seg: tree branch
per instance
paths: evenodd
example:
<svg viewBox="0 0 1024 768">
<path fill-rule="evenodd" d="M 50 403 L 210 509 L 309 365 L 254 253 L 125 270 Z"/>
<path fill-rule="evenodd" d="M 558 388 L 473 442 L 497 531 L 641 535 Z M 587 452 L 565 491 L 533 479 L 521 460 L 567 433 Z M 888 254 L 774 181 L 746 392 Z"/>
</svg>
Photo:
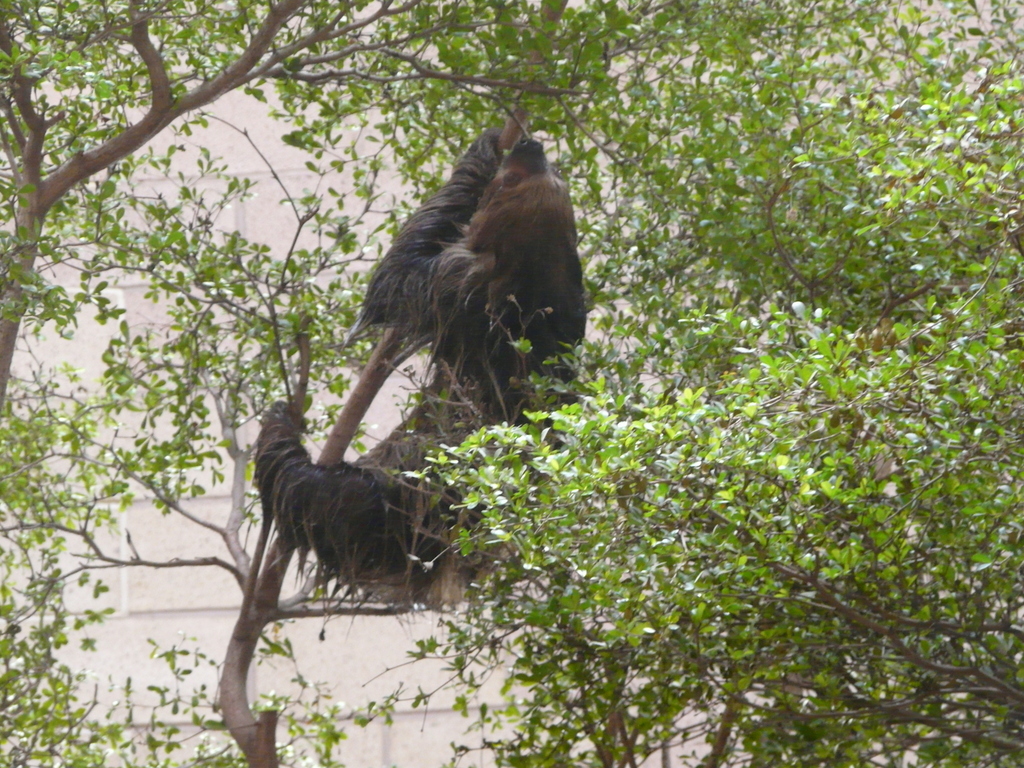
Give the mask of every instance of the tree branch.
<svg viewBox="0 0 1024 768">
<path fill-rule="evenodd" d="M 151 111 L 165 111 L 171 108 L 172 104 L 171 91 L 169 79 L 161 57 L 148 34 L 148 20 L 139 20 L 132 25 L 130 38 L 133 46 L 146 66 L 152 91 Z M 134 2 L 132 8 L 132 15 L 135 16 Z"/>
<path fill-rule="evenodd" d="M 513 82 L 485 77 L 447 73 L 429 67 L 423 64 L 414 56 L 391 49 L 382 49 L 383 53 L 391 57 L 408 64 L 416 71 L 425 77 L 446 81 L 465 84 L 480 85 L 492 88 L 507 88 L 532 93 L 555 96 L 573 95 L 577 97 L 581 93 L 573 89 L 557 88 L 538 83 L 524 82 Z"/>
<path fill-rule="evenodd" d="M 331 466 L 341 462 L 348 447 L 369 407 L 393 369 L 393 362 L 402 346 L 403 340 L 395 329 L 388 328 L 374 349 L 356 384 L 342 409 L 317 461 L 320 465 Z"/>
<path fill-rule="evenodd" d="M 138 149 L 177 117 L 206 105 L 255 76 L 252 70 L 269 49 L 276 35 L 292 15 L 304 4 L 304 0 L 283 0 L 271 6 L 266 18 L 242 53 L 217 76 L 188 92 L 175 102 L 169 98 L 169 90 L 164 95 L 160 72 L 163 68 L 162 62 L 157 62 L 158 54 L 153 50 L 143 23 L 132 26 L 132 40 L 147 66 L 152 81 L 153 103 L 142 119 L 93 149 L 79 153 L 52 172 L 44 183 L 41 192 L 40 209 L 44 212 L 74 185 Z"/>
<path fill-rule="evenodd" d="M 25 183 L 36 185 L 40 182 L 43 142 L 47 126 L 44 116 L 36 110 L 32 97 L 35 80 L 25 75 L 21 66 L 16 66 L 12 78 L 12 94 L 19 113 L 28 130 L 27 134 L 22 135 L 20 143 L 22 152 L 22 172 Z M 0 18 L 0 49 L 11 58 L 15 57 L 14 42 L 9 25 Z"/>
<path fill-rule="evenodd" d="M 24 182 L 35 187 L 15 216 L 17 229 L 33 238 L 49 209 L 75 185 L 138 149 L 179 116 L 207 104 L 255 76 L 253 69 L 270 48 L 277 33 L 306 0 L 284 0 L 271 7 L 262 24 L 239 57 L 216 77 L 187 93 L 177 103 L 172 100 L 166 70 L 149 36 L 146 20 L 138 20 L 132 25 L 131 40 L 147 68 L 151 82 L 152 102 L 143 118 L 93 149 L 78 153 L 42 179 L 43 142 L 49 123 L 35 110 L 32 100 L 33 81 L 18 69 L 15 73 L 13 95 L 22 119 L 28 129 L 22 151 L 21 174 Z M 4 402 L 23 312 L 18 306 L 23 298 L 22 280 L 16 278 L 3 287 L 0 299 L 15 307 L 14 313 L 0 322 L 0 409 Z M 0 50 L 13 56 L 14 43 L 9 26 L 0 17 Z M 31 273 L 38 250 L 30 248 L 23 251 L 16 267 L 24 274 Z"/>
<path fill-rule="evenodd" d="M 731 700 L 727 702 L 718 727 L 712 747 L 703 764 L 702 768 L 718 768 L 726 751 L 735 721 L 738 715 L 739 707 L 735 701 Z"/>
<path fill-rule="evenodd" d="M 250 708 L 247 687 L 248 671 L 261 633 L 275 610 L 282 583 L 292 554 L 291 550 L 283 551 L 275 539 L 264 556 L 271 525 L 263 524 L 261 530 L 238 616 L 225 656 L 219 688 L 219 701 L 227 728 L 252 766 L 260 765 L 252 761 L 260 753 L 260 743 L 267 737 L 262 731 L 267 725 L 259 725 Z"/>
<path fill-rule="evenodd" d="M 233 464 L 231 487 L 231 508 L 227 523 L 220 533 L 244 580 L 248 578 L 251 565 L 250 559 L 241 543 L 239 535 L 245 516 L 245 492 L 247 481 L 247 470 L 251 449 L 242 449 L 238 443 L 237 431 L 226 414 L 221 398 L 214 391 L 213 398 L 223 434 L 227 443 L 227 452 Z"/>
<path fill-rule="evenodd" d="M 19 151 L 23 151 L 25 146 L 26 138 L 19 124 L 17 116 L 9 99 L 4 95 L 0 93 L 0 107 Z M 2 136 L 6 155 L 14 179 L 20 187 L 23 183 L 16 154 L 5 130 Z"/>
<path fill-rule="evenodd" d="M 279 609 L 272 614 L 271 621 L 305 618 L 321 618 L 339 616 L 396 616 L 411 612 L 412 608 L 407 605 L 385 605 L 381 606 L 359 605 L 343 605 L 339 602 L 334 601 L 323 607 L 306 607 L 287 609 Z"/>
<path fill-rule="evenodd" d="M 421 4 L 422 0 L 411 0 L 411 2 L 392 8 L 390 2 L 383 2 L 378 10 L 371 15 L 340 27 L 334 26 L 341 20 L 342 12 L 338 13 L 331 22 L 320 30 L 291 44 L 277 49 L 274 57 L 260 68 L 255 74 L 259 77 L 269 77 L 272 70 L 277 70 L 282 67 L 281 62 L 293 57 L 300 51 L 305 50 L 317 44 L 348 36 L 369 26 L 386 17 L 398 15 L 409 11 Z M 308 66 L 314 63 L 325 63 L 342 59 L 357 51 L 367 50 L 382 46 L 368 46 L 361 44 L 347 46 L 337 51 L 303 59 L 299 66 Z M 407 39 L 424 35 L 428 31 L 423 29 Z"/>
<path fill-rule="evenodd" d="M 89 570 L 100 570 L 104 568 L 117 568 L 129 566 L 133 567 L 140 566 L 157 569 L 216 566 L 228 571 L 238 581 L 242 581 L 242 574 L 232 565 L 217 557 L 205 557 L 186 559 L 173 558 L 167 561 L 155 561 L 138 558 L 128 560 L 95 553 L 91 558 L 107 564 L 103 566 L 89 566 Z"/>
<path fill-rule="evenodd" d="M 822 600 L 840 615 L 865 629 L 875 633 L 889 641 L 900 655 L 915 666 L 948 677 L 974 679 L 984 683 L 990 697 L 1019 706 L 1024 704 L 1024 691 L 1007 683 L 979 667 L 965 667 L 939 663 L 923 656 L 904 642 L 893 629 L 840 600 L 831 589 L 814 576 L 799 569 L 777 563 L 772 566 L 779 573 L 813 588 Z"/>
</svg>

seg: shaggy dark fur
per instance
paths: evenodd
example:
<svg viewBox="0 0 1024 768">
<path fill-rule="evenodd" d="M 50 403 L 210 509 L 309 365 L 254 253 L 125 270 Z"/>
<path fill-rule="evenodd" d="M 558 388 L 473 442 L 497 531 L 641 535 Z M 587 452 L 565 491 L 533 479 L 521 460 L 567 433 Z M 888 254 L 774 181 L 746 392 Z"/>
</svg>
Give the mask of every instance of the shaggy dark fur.
<svg viewBox="0 0 1024 768">
<path fill-rule="evenodd" d="M 451 511 L 455 494 L 430 480 L 403 474 L 423 470 L 425 455 L 442 442 L 454 444 L 483 424 L 517 419 L 530 394 L 525 380 L 533 372 L 569 379 L 573 372 L 563 361 L 547 362 L 579 343 L 585 331 L 585 309 L 572 206 L 564 183 L 548 165 L 539 141 L 523 140 L 501 164 L 497 130 L 484 133 L 457 164 L 450 180 L 408 220 L 370 281 L 367 297 L 354 333 L 373 325 L 397 328 L 408 352 L 429 344 L 434 376 L 410 418 L 381 444 L 354 463 L 327 467 L 313 465 L 301 443 L 301 434 L 282 403 L 267 413 L 257 447 L 256 477 L 266 515 L 272 515 L 286 544 L 315 552 L 325 576 L 375 599 L 438 604 L 452 597 L 447 583 L 463 581 L 474 565 L 447 555 L 454 528 L 471 521 L 455 519 Z"/>
<path fill-rule="evenodd" d="M 480 199 L 500 168 L 501 152 L 497 145 L 501 130 L 491 129 L 480 136 L 456 165 L 451 177 L 441 190 L 428 199 L 404 225 L 372 276 L 360 315 L 348 336 L 355 337 L 369 325 L 381 325 L 400 328 L 408 346 L 417 348 L 429 342 L 431 337 L 429 320 L 432 310 L 427 289 L 438 256 L 445 248 L 461 239 L 464 229 L 479 206 Z"/>
<path fill-rule="evenodd" d="M 372 452 L 353 465 L 345 462 L 329 468 L 312 463 L 285 403 L 276 403 L 265 417 L 257 448 L 256 478 L 265 515 L 272 513 L 283 542 L 304 552 L 315 551 L 323 577 L 378 599 L 399 602 L 439 602 L 428 594 L 435 575 L 434 566 L 446 550 L 449 532 L 455 522 L 448 513 L 451 500 L 443 497 L 442 489 L 394 475 L 368 460 Z M 401 470 L 422 466 L 423 449 L 417 445 L 406 445 L 407 455 L 399 455 L 392 468 Z"/>
</svg>

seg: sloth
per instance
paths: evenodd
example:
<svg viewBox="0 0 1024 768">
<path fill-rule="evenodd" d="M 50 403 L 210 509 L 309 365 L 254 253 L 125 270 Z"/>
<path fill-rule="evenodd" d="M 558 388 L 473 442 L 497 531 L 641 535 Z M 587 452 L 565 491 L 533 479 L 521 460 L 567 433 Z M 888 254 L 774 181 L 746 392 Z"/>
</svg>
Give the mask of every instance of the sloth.
<svg viewBox="0 0 1024 768">
<path fill-rule="evenodd" d="M 312 463 L 287 405 L 279 402 L 266 413 L 257 445 L 256 476 L 266 519 L 274 521 L 284 546 L 315 553 L 322 578 L 366 599 L 434 605 L 450 602 L 453 589 L 474 575 L 480 565 L 454 555 L 450 545 L 459 528 L 474 521 L 453 511 L 460 494 L 425 473 L 427 455 L 443 443 L 454 444 L 483 425 L 518 421 L 536 391 L 530 380 L 532 373 L 567 381 L 574 374 L 565 356 L 583 339 L 586 315 L 574 215 L 566 184 L 549 164 L 539 141 L 525 139 L 514 145 L 503 160 L 497 129 L 482 133 L 456 165 L 450 178 L 404 225 L 370 279 L 361 313 L 349 338 L 377 326 L 401 339 L 394 361 L 427 347 L 432 372 L 417 404 L 401 427 L 358 460 L 325 466 Z"/>
</svg>

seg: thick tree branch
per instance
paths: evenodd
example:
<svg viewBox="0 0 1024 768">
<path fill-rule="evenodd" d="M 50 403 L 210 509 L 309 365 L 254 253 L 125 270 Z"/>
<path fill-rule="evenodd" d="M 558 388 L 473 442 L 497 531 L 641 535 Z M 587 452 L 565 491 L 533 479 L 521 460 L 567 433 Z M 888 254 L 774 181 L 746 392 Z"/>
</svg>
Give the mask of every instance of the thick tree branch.
<svg viewBox="0 0 1024 768">
<path fill-rule="evenodd" d="M 517 107 L 507 119 L 498 140 L 498 147 L 503 151 L 510 151 L 522 137 L 527 133 L 528 125 L 528 116 L 525 110 Z"/>
<path fill-rule="evenodd" d="M 0 283 L 0 299 L 14 308 L 11 314 L 0 319 L 0 412 L 3 411 L 10 374 L 20 328 L 20 322 L 23 311 L 20 307 L 24 295 L 23 276 L 31 271 L 38 254 L 38 249 L 31 240 L 22 249 L 4 255 L 4 260 L 9 262 L 4 265 L 3 271 L 7 278 Z M 33 212 L 37 207 L 38 186 L 35 191 L 28 194 L 29 205 L 18 210 L 15 216 L 16 229 L 21 233 L 30 233 L 30 237 L 38 231 L 41 221 Z"/>
<path fill-rule="evenodd" d="M 148 32 L 148 21 L 142 20 L 133 24 L 131 31 L 131 42 L 146 66 L 150 82 L 152 94 L 151 110 L 158 111 L 165 111 L 172 107 L 171 88 L 167 73 L 159 53 L 154 46 Z"/>
<path fill-rule="evenodd" d="M 138 149 L 179 116 L 206 105 L 255 76 L 252 70 L 269 49 L 276 35 L 292 15 L 304 4 L 304 0 L 285 0 L 271 7 L 266 18 L 240 56 L 217 76 L 187 93 L 175 102 L 168 97 L 160 99 L 161 87 L 159 73 L 164 67 L 152 58 L 156 52 L 147 50 L 145 28 L 140 33 L 138 24 L 133 26 L 132 34 L 133 44 L 142 45 L 140 52 L 152 77 L 156 70 L 158 77 L 152 82 L 153 102 L 149 110 L 141 120 L 95 148 L 78 154 L 56 169 L 43 184 L 40 206 L 44 212 L 74 185 Z"/>
<path fill-rule="evenodd" d="M 276 752 L 276 731 L 279 713 L 275 710 L 265 710 L 260 713 L 256 729 L 256 736 L 253 753 L 250 757 L 250 764 L 255 768 L 275 768 L 278 764 Z"/>
<path fill-rule="evenodd" d="M 729 701 L 726 705 L 721 717 L 712 747 L 701 768 L 718 768 L 726 754 L 733 727 L 739 713 L 739 705 L 734 701 Z"/>
<path fill-rule="evenodd" d="M 403 340 L 395 329 L 386 329 L 383 336 L 371 355 L 325 443 L 317 463 L 324 466 L 333 466 L 341 461 L 365 414 L 385 381 L 393 369 L 393 362 L 402 346 Z"/>
<path fill-rule="evenodd" d="M 12 95 L 19 114 L 27 129 L 27 133 L 22 134 L 19 141 L 22 154 L 22 172 L 24 183 L 38 185 L 41 177 L 42 151 L 47 124 L 44 116 L 37 111 L 32 99 L 35 80 L 25 75 L 21 66 L 16 66 L 12 78 Z M 5 20 L 0 19 L 0 50 L 13 59 L 16 55 L 14 41 L 9 27 Z M 17 126 L 17 120 L 11 120 L 12 126 Z"/>
<path fill-rule="evenodd" d="M 219 688 L 219 700 L 225 724 L 252 766 L 268 766 L 254 761 L 265 749 L 265 741 L 275 737 L 264 732 L 270 725 L 266 720 L 258 724 L 249 704 L 247 685 L 248 671 L 263 629 L 273 616 L 292 552 L 282 550 L 276 541 L 266 548 L 270 525 L 262 526 L 239 614 L 226 652 Z"/>
<path fill-rule="evenodd" d="M 21 155 L 21 167 L 14 172 L 20 184 L 33 186 L 19 200 L 15 216 L 15 230 L 31 242 L 40 228 L 45 209 L 41 202 L 41 174 L 44 138 L 49 125 L 33 104 L 32 97 L 35 81 L 24 74 L 19 65 L 12 76 L 12 91 L 15 105 L 26 130 L 22 132 L 18 118 L 9 105 L 5 104 L 9 124 L 18 144 Z M 5 280 L 0 285 L 0 300 L 15 308 L 13 313 L 0 320 L 0 411 L 4 402 L 20 326 L 21 306 L 24 294 L 23 282 L 35 262 L 38 252 L 34 244 L 3 255 Z M 0 49 L 11 58 L 15 57 L 14 41 L 8 23 L 0 17 Z"/>
</svg>

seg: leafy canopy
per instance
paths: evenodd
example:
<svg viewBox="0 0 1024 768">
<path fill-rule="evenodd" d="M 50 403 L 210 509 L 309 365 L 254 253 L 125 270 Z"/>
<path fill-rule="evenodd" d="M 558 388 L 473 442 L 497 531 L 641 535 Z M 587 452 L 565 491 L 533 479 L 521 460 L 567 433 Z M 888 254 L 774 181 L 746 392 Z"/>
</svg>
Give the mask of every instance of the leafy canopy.
<svg viewBox="0 0 1024 768">
<path fill-rule="evenodd" d="M 129 764 L 183 755 L 175 727 L 149 723 L 149 751 L 136 749 L 126 724 L 88 706 L 89 694 L 54 655 L 73 624 L 100 619 L 99 611 L 69 618 L 61 589 L 96 566 L 145 567 L 102 550 L 95 536 L 141 491 L 167 512 L 195 522 L 189 502 L 223 483 L 238 492 L 216 527 L 228 547 L 177 565 L 224 568 L 243 583 L 248 562 L 239 544 L 251 518 L 244 491 L 249 450 L 237 431 L 288 390 L 303 338 L 308 340 L 317 397 L 348 388 L 341 367 L 367 350 L 339 350 L 364 285 L 355 263 L 376 254 L 410 205 L 382 193 L 382 176 L 398 172 L 416 200 L 470 140 L 519 100 L 574 189 L 594 327 L 579 355 L 578 401 L 522 427 L 496 427 L 436 456 L 437 465 L 485 517 L 458 545 L 500 552 L 503 562 L 420 655 L 445 655 L 464 688 L 464 707 L 487 674 L 509 667 L 506 707 L 479 709 L 481 727 L 514 727 L 512 738 L 488 737 L 501 766 L 634 765 L 662 750 L 688 765 L 1015 766 L 1024 747 L 1020 570 L 1021 358 L 1022 87 L 1018 4 L 821 2 L 573 2 L 559 13 L 527 3 L 413 2 L 404 5 L 238 2 L 0 2 L 2 353 L 8 332 L 73 337 L 90 316 L 113 327 L 97 390 L 72 370 L 22 354 L 4 404 L 0 564 L 11 575 L 0 592 L 0 706 L 2 750 L 26 763 L 91 764 L 97 743 Z M 186 149 L 216 119 L 207 107 L 236 89 L 262 101 L 317 182 L 304 191 L 285 190 L 295 224 L 292 248 L 280 253 L 234 228 L 228 206 L 252 198 L 256 183 L 210 152 Z M 280 696 L 292 741 L 282 755 L 328 762 L 340 736 L 333 706 L 315 695 L 310 711 Z M 130 324 L 108 289 L 123 280 L 141 280 L 162 321 Z M 206 693 L 161 692 L 161 704 L 216 730 Z M 202 747 L 198 760 L 235 762 L 229 750 Z M 163 650 L 182 681 L 185 651 Z M 331 422 L 332 410 L 312 410 L 311 428 Z M 156 176 L 175 190 L 158 194 L 145 181 Z"/>
</svg>

